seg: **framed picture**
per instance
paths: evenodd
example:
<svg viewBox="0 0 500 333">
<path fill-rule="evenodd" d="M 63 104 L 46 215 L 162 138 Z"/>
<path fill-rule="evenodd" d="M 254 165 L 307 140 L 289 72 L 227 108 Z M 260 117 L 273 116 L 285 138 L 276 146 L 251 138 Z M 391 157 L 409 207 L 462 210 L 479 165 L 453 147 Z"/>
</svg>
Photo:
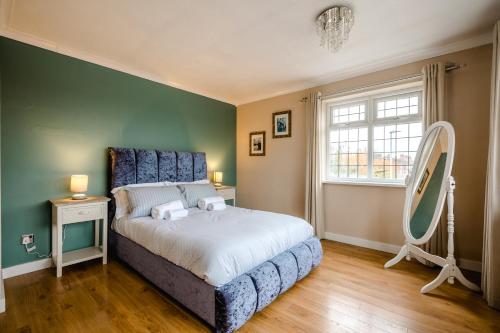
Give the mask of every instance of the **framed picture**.
<svg viewBox="0 0 500 333">
<path fill-rule="evenodd" d="M 291 110 L 286 111 L 278 112 L 273 113 L 273 138 L 278 138 L 291 137 L 291 127 L 292 125 Z"/>
<path fill-rule="evenodd" d="M 426 169 L 424 175 L 423 175 L 417 190 L 418 194 L 420 194 L 424 188 L 426 184 L 430 174 L 429 169 Z"/>
<path fill-rule="evenodd" d="M 252 156 L 265 156 L 265 131 L 258 131 L 256 132 L 251 132 L 249 136 L 249 155 Z"/>
</svg>

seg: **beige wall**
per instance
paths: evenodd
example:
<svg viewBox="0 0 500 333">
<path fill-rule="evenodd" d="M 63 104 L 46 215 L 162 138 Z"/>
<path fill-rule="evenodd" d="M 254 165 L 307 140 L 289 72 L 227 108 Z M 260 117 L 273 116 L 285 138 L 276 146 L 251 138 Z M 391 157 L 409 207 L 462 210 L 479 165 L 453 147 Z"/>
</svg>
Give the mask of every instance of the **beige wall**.
<svg viewBox="0 0 500 333">
<path fill-rule="evenodd" d="M 492 51 L 491 44 L 480 47 L 450 54 L 314 88 L 325 95 L 352 88 L 419 73 L 424 64 L 439 61 L 467 64 L 464 68 L 447 74 L 447 85 L 449 120 L 456 129 L 456 154 L 453 174 L 457 180 L 456 201 L 456 251 L 460 258 L 481 261 L 482 243 L 483 211 L 488 138 L 490 82 Z M 308 90 L 297 92 L 239 106 L 237 110 L 237 170 L 238 204 L 243 207 L 281 212 L 303 217 L 305 182 L 305 131 L 304 104 L 299 101 L 308 94 Z M 373 186 L 325 184 L 326 228 L 327 232 L 392 244 L 400 244 L 404 241 L 401 224 L 405 189 Z M 272 112 L 292 109 L 292 138 L 272 139 Z M 248 157 L 249 131 L 265 130 L 267 135 L 266 157 Z"/>
</svg>

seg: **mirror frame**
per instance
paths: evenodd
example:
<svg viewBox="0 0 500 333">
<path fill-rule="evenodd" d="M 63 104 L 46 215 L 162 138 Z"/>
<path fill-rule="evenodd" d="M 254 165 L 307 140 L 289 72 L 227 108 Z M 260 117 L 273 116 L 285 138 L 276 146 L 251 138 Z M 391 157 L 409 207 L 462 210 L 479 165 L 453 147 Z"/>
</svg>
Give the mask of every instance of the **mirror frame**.
<svg viewBox="0 0 500 333">
<path fill-rule="evenodd" d="M 434 233 L 441 216 L 444 206 L 445 200 L 447 195 L 448 183 L 451 173 L 453 164 L 455 149 L 455 134 L 453 126 L 449 122 L 443 121 L 439 121 L 432 124 L 426 131 L 420 143 L 413 166 L 406 189 L 406 194 L 403 218 L 403 229 L 407 244 L 408 243 L 419 245 L 427 243 Z M 431 138 L 430 134 L 437 128 L 443 128 L 447 131 L 448 141 L 447 159 L 443 176 L 443 180 L 441 185 L 437 204 L 432 219 L 426 232 L 421 238 L 417 239 L 412 236 L 410 231 L 411 213 L 411 207 L 414 194 L 413 190 L 415 187 L 415 183 L 418 179 L 416 178 L 418 174 L 416 168 L 419 164 L 422 157 L 421 155 L 426 142 Z"/>
</svg>

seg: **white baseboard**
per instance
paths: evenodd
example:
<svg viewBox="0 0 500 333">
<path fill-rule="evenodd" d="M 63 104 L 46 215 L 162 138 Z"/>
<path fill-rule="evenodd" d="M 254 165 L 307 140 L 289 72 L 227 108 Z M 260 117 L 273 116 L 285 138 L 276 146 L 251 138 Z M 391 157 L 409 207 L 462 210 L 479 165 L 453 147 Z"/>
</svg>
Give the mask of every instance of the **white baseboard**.
<svg viewBox="0 0 500 333">
<path fill-rule="evenodd" d="M 339 242 L 357 246 L 371 249 L 389 253 L 393 254 L 397 254 L 401 248 L 402 245 L 398 245 L 374 241 L 369 240 L 335 233 L 325 232 L 325 239 Z M 482 268 L 481 262 L 467 259 L 458 258 L 457 261 L 459 267 L 468 270 L 477 272 L 481 272 Z"/>
<path fill-rule="evenodd" d="M 53 262 L 51 258 L 47 258 L 43 259 L 30 262 L 9 267 L 3 269 L 3 279 L 5 279 L 29 273 L 47 268 L 53 267 Z"/>
<path fill-rule="evenodd" d="M 476 272 L 482 272 L 482 262 L 478 261 L 470 260 L 468 259 L 458 258 L 457 261 L 458 266 L 463 269 Z"/>
<path fill-rule="evenodd" d="M 0 313 L 6 312 L 5 311 L 6 307 L 5 298 L 4 286 L 3 281 L 3 277 L 2 270 L 0 267 Z"/>
<path fill-rule="evenodd" d="M 381 251 L 394 254 L 398 253 L 401 247 L 400 245 L 397 245 L 368 240 L 366 239 L 349 236 L 327 232 L 325 232 L 325 239 L 362 247 Z"/>
</svg>

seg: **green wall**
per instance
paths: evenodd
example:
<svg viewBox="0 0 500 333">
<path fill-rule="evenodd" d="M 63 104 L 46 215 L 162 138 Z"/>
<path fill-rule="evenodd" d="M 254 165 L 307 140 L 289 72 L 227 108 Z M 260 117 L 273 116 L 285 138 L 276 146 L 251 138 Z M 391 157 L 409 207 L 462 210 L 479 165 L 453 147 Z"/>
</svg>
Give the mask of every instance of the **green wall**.
<svg viewBox="0 0 500 333">
<path fill-rule="evenodd" d="M 1 144 L 2 256 L 2 266 L 7 267 L 38 259 L 32 255 L 28 255 L 20 243 L 21 233 L 34 233 L 37 248 L 44 255 L 51 251 L 51 217 L 49 199 L 68 196 L 70 174 L 89 174 L 89 194 L 106 195 L 107 173 L 106 147 L 112 146 L 206 152 L 209 170 L 223 170 L 225 183 L 234 185 L 236 181 L 236 110 L 235 106 L 48 51 L 0 37 Z M 91 223 L 69 226 L 63 250 L 69 250 L 90 245 L 93 237 Z"/>
</svg>

